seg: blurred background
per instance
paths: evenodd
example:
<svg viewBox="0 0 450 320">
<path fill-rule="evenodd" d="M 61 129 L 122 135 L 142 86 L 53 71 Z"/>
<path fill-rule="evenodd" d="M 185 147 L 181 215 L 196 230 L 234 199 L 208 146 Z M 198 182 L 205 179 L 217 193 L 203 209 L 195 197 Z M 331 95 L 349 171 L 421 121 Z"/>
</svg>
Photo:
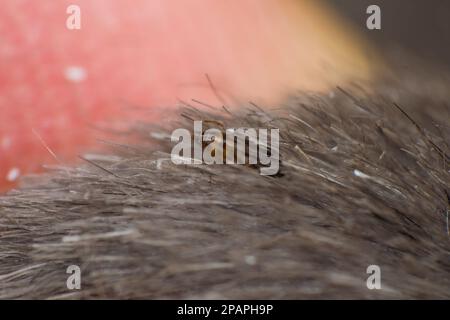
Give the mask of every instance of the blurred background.
<svg viewBox="0 0 450 320">
<path fill-rule="evenodd" d="M 195 99 L 217 106 L 237 106 L 250 101 L 266 106 L 276 106 L 290 91 L 300 90 L 324 93 L 351 80 L 376 81 L 379 65 L 384 59 L 385 48 L 398 48 L 434 64 L 448 68 L 450 64 L 449 27 L 450 2 L 442 0 L 382 0 L 373 2 L 364 0 L 265 0 L 134 0 L 0 0 L 0 192 L 15 187 L 23 174 L 41 171 L 44 164 L 72 164 L 86 150 L 98 145 L 97 138 L 103 138 L 106 128 L 126 133 L 126 123 L 144 117 L 150 121 L 163 122 L 172 120 L 175 106 L 182 101 L 190 103 Z M 382 12 L 382 30 L 366 29 L 366 8 L 371 4 L 380 5 Z M 80 29 L 71 30 L 65 25 L 71 14 L 66 11 L 71 4 L 80 7 Z"/>
<path fill-rule="evenodd" d="M 361 14 L 370 4 L 377 4 L 382 10 L 382 29 L 375 32 L 364 28 L 358 28 L 362 35 L 372 43 L 381 48 L 387 47 L 405 50 L 425 60 L 446 68 L 450 68 L 450 2 L 445 0 L 379 0 L 375 1 L 367 0 L 329 0 L 325 2 L 332 6 L 356 26 L 361 26 L 365 24 L 366 16 Z"/>
</svg>

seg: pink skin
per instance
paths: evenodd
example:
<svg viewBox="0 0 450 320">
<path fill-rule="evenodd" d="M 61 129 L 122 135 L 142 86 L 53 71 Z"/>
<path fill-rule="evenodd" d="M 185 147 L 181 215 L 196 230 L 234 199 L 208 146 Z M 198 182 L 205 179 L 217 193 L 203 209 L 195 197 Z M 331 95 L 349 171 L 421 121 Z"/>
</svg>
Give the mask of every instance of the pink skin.
<svg viewBox="0 0 450 320">
<path fill-rule="evenodd" d="M 178 99 L 188 100 L 195 98 L 219 106 L 223 103 L 214 93 L 204 74 L 208 75 L 228 105 L 250 100 L 258 103 L 269 104 L 277 102 L 289 87 L 303 87 L 307 89 L 324 89 L 324 85 L 310 66 L 322 63 L 314 58 L 314 53 L 320 52 L 322 37 L 314 37 L 316 16 L 315 5 L 301 4 L 305 13 L 304 20 L 293 15 L 292 0 L 244 0 L 240 1 L 170 0 L 38 0 L 4 0 L 0 7 L 0 191 L 13 187 L 21 174 L 40 171 L 43 165 L 57 162 L 47 147 L 64 163 L 71 163 L 102 134 L 90 127 L 99 122 L 112 124 L 114 119 L 130 119 L 138 115 L 129 106 L 149 106 L 147 116 L 157 121 L 166 120 Z M 81 30 L 66 29 L 67 8 L 72 3 L 81 7 Z M 300 46 L 296 37 L 307 43 Z M 300 35 L 296 27 L 306 31 Z"/>
</svg>

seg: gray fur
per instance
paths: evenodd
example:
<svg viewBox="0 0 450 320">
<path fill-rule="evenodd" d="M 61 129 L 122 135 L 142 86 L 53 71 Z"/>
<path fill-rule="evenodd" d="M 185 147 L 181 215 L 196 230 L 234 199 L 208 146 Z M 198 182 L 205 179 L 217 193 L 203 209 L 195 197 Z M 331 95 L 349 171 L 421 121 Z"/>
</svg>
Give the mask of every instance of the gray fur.
<svg viewBox="0 0 450 320">
<path fill-rule="evenodd" d="M 243 165 L 193 166 L 177 166 L 168 161 L 171 145 L 160 133 L 162 129 L 144 123 L 135 126 L 143 144 L 138 147 L 113 146 L 110 157 L 91 158 L 79 167 L 52 168 L 47 175 L 26 178 L 22 188 L 0 198 L 0 298 L 222 298 L 226 299 L 345 298 L 450 298 L 450 251 L 447 225 L 450 187 L 448 159 L 450 135 L 450 111 L 446 95 L 416 91 L 413 79 L 405 83 L 388 82 L 367 93 L 357 87 L 335 90 L 333 96 L 320 96 L 297 93 L 276 109 L 254 107 L 238 112 L 226 110 L 211 113 L 185 108 L 176 127 L 192 128 L 191 119 L 218 120 L 226 127 L 280 128 L 281 173 L 276 177 L 263 177 L 255 168 Z M 66 288 L 66 268 L 74 263 L 82 270 L 82 289 L 71 291 Z M 373 264 L 381 266 L 382 290 L 368 290 L 366 268 Z M 395 106 L 394 101 L 418 124 L 420 129 Z"/>
</svg>

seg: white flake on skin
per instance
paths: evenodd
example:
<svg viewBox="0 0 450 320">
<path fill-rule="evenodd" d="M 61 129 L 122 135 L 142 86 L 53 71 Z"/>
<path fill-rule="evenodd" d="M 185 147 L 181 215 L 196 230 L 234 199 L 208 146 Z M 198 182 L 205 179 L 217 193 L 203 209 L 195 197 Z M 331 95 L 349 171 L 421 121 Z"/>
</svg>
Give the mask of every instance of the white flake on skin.
<svg viewBox="0 0 450 320">
<path fill-rule="evenodd" d="M 87 79 L 87 72 L 83 67 L 77 66 L 68 66 L 64 71 L 65 78 L 69 81 L 75 83 L 80 83 Z"/>
<path fill-rule="evenodd" d="M 10 169 L 6 177 L 7 181 L 12 182 L 16 181 L 20 175 L 20 169 L 19 169 L 15 167 L 11 169 Z"/>
</svg>

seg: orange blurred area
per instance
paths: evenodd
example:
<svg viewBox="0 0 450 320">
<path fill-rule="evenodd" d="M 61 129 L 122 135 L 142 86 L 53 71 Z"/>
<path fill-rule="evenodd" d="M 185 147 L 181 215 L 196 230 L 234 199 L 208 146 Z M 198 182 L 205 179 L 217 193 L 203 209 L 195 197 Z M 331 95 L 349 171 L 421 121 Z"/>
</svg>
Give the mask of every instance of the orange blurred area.
<svg viewBox="0 0 450 320">
<path fill-rule="evenodd" d="M 341 19 L 317 1 L 260 0 L 159 0 L 81 0 L 75 1 L 57 0 L 2 0 L 0 17 L 0 191 L 14 187 L 22 174 L 41 171 L 42 165 L 56 162 L 49 149 L 64 163 L 70 164 L 87 148 L 93 145 L 98 132 L 89 128 L 99 122 L 106 123 L 121 119 L 123 108 L 127 106 L 141 106 L 148 108 L 154 121 L 166 121 L 179 99 L 189 101 L 193 98 L 217 106 L 225 102 L 231 107 L 250 101 L 267 106 L 279 103 L 291 90 L 310 90 L 324 92 L 353 78 L 369 79 L 372 74 L 361 41 Z M 81 30 L 70 30 L 66 28 L 67 6 L 77 4 L 81 10 Z M 222 99 L 213 92 L 206 73 Z"/>
</svg>

